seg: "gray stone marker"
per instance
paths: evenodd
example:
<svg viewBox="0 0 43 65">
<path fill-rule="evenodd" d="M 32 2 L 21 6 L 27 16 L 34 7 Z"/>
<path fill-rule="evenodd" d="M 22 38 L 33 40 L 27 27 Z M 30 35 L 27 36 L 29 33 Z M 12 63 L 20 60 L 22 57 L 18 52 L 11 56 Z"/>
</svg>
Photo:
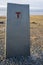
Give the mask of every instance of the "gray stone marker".
<svg viewBox="0 0 43 65">
<path fill-rule="evenodd" d="M 6 38 L 7 36 L 6 41 L 6 56 L 7 58 L 14 57 L 25 56 L 29 56 L 30 54 L 30 26 L 29 13 L 29 5 L 27 4 L 18 4 L 8 3 L 7 10 L 7 31 Z"/>
</svg>

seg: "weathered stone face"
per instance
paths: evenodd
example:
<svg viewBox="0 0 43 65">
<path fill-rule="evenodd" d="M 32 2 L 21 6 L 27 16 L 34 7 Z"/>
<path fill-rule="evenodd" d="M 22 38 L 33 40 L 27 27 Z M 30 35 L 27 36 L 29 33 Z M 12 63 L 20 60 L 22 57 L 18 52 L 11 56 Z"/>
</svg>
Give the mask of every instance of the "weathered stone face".
<svg viewBox="0 0 43 65">
<path fill-rule="evenodd" d="M 17 57 L 22 56 L 26 56 L 30 55 L 30 27 L 29 14 L 29 5 L 18 4 L 14 4 L 8 3 L 7 12 L 7 33 L 6 46 L 6 55 L 7 59 L 9 57 L 15 57 L 13 56 Z"/>
</svg>

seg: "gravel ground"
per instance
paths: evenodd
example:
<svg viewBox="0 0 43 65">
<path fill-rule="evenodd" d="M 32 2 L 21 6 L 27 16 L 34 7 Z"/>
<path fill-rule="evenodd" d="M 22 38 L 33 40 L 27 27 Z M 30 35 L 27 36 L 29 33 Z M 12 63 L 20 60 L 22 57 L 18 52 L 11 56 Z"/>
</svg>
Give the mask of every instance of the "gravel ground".
<svg viewBox="0 0 43 65">
<path fill-rule="evenodd" d="M 28 56 L 27 58 L 21 57 L 21 58 L 17 60 L 17 58 L 13 58 L 5 59 L 4 60 L 0 62 L 0 65 L 43 65 L 43 59 L 37 58 L 36 60 L 32 60 L 32 58 Z"/>
</svg>

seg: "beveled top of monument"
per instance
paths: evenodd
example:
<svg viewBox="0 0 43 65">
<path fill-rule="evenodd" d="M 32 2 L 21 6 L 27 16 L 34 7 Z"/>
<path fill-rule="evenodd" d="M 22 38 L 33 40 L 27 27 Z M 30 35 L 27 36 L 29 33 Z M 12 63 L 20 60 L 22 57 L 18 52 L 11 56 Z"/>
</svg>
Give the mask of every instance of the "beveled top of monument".
<svg viewBox="0 0 43 65">
<path fill-rule="evenodd" d="M 8 6 L 8 4 L 13 5 L 30 5 L 28 4 L 24 3 L 26 4 L 22 3 L 7 3 Z"/>
</svg>

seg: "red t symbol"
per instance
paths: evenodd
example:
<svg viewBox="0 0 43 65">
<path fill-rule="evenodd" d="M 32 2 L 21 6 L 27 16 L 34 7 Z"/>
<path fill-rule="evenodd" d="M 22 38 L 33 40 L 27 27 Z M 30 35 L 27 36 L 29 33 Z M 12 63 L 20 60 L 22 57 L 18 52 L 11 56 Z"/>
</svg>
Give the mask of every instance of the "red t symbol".
<svg viewBox="0 0 43 65">
<path fill-rule="evenodd" d="M 20 12 L 16 12 L 17 16 L 18 19 L 20 17 L 18 16 L 22 13 Z"/>
</svg>

